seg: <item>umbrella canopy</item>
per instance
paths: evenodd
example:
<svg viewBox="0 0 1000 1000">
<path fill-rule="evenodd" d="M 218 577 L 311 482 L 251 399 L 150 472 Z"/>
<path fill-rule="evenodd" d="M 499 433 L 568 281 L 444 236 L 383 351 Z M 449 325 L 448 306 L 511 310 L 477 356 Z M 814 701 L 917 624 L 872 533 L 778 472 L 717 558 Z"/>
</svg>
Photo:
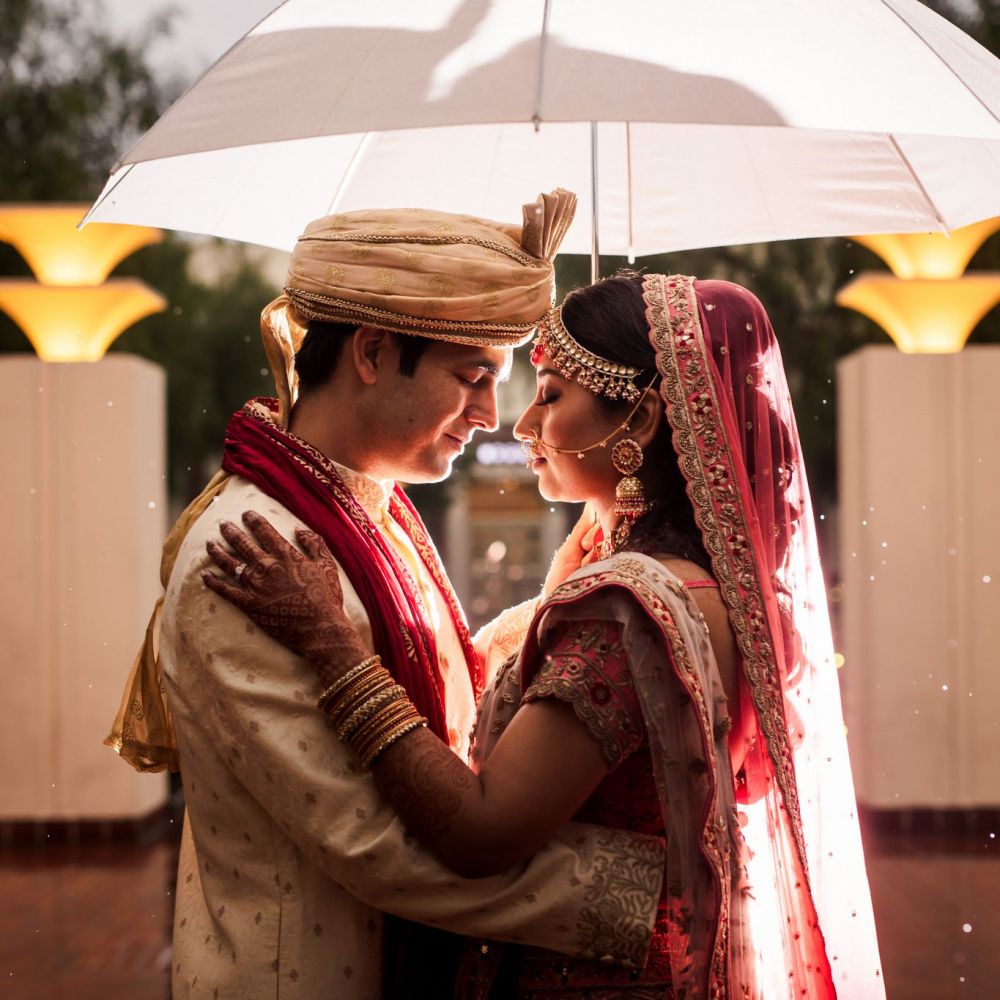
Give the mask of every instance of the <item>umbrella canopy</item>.
<svg viewBox="0 0 1000 1000">
<path fill-rule="evenodd" d="M 604 252 L 636 254 L 796 237 L 952 229 L 1000 212 L 1000 60 L 915 0 L 754 0 L 615 0 L 383 0 L 375 5 L 343 0 L 288 0 L 241 40 L 185 94 L 121 161 L 86 220 L 133 223 L 210 234 L 288 250 L 307 220 L 343 209 L 421 205 L 503 219 L 531 192 L 565 185 L 581 195 L 581 211 L 563 246 L 569 252 L 590 250 L 593 168 L 600 179 L 596 213 Z"/>
</svg>

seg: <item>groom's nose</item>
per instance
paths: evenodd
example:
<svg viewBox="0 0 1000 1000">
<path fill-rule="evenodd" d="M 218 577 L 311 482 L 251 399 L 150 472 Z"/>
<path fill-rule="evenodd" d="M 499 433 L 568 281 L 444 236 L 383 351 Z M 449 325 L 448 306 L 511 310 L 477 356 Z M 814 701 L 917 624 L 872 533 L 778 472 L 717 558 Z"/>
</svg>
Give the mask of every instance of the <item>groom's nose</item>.
<svg viewBox="0 0 1000 1000">
<path fill-rule="evenodd" d="M 470 405 L 467 416 L 470 422 L 476 428 L 491 432 L 497 430 L 499 426 L 497 391 L 494 385 L 490 391 L 483 394 Z"/>
</svg>

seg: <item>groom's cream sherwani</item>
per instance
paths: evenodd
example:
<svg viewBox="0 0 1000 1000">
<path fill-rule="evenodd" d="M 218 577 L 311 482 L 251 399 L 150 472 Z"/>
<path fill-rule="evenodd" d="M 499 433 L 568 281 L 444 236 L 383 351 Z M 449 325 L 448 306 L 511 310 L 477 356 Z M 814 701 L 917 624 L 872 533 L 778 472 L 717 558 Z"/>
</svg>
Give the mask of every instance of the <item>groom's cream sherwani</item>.
<svg viewBox="0 0 1000 1000">
<path fill-rule="evenodd" d="M 159 651 L 178 740 L 187 807 L 179 870 L 174 939 L 173 989 L 175 1000 L 374 1000 L 380 996 L 382 911 L 478 937 L 525 942 L 579 956 L 641 961 L 648 945 L 662 878 L 662 847 L 658 841 L 601 828 L 572 825 L 528 863 L 503 875 L 471 881 L 457 877 L 409 838 L 392 810 L 380 797 L 372 777 L 336 739 L 315 705 L 320 686 L 308 664 L 260 632 L 238 611 L 206 589 L 199 574 L 207 565 L 205 540 L 218 537 L 218 522 L 252 509 L 264 514 L 286 538 L 302 523 L 272 499 L 238 476 L 195 524 L 183 544 L 167 589 Z M 433 586 L 425 580 L 448 699 L 448 725 L 456 751 L 464 752 L 475 709 L 457 636 L 447 614 L 434 605 Z M 385 486 L 340 470 L 373 521 L 414 569 L 397 525 L 385 523 Z M 371 629 L 357 594 L 342 575 L 347 610 L 368 639 Z M 628 913 L 629 927 L 604 928 L 601 912 Z M 609 896 L 626 903 L 607 908 Z"/>
</svg>

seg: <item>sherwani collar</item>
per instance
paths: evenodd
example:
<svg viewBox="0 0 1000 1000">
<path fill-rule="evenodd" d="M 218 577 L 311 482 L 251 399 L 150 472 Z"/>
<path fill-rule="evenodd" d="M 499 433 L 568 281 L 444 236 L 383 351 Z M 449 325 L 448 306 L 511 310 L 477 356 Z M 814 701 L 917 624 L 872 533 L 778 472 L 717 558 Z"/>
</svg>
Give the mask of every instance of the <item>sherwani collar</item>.
<svg viewBox="0 0 1000 1000">
<path fill-rule="evenodd" d="M 376 480 L 331 459 L 329 461 L 370 519 L 376 524 L 385 526 L 390 518 L 389 507 L 395 484 L 395 480 Z"/>
</svg>

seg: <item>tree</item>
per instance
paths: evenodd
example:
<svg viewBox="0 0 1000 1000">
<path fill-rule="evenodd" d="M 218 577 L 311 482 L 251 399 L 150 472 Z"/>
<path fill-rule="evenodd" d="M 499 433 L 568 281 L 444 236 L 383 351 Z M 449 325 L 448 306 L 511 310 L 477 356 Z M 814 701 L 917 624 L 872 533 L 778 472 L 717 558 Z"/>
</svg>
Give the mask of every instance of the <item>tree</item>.
<svg viewBox="0 0 1000 1000">
<path fill-rule="evenodd" d="M 145 61 L 142 51 L 150 39 L 169 31 L 169 16 L 156 17 L 143 35 L 132 41 L 115 39 L 100 26 L 101 8 L 97 0 L 66 0 L 60 3 L 45 3 L 40 0 L 3 0 L 0 21 L 0 141 L 4 150 L 17 152 L 0 158 L 0 192 L 5 200 L 88 200 L 99 190 L 119 153 L 154 122 L 170 101 L 176 88 L 159 82 Z"/>
</svg>

